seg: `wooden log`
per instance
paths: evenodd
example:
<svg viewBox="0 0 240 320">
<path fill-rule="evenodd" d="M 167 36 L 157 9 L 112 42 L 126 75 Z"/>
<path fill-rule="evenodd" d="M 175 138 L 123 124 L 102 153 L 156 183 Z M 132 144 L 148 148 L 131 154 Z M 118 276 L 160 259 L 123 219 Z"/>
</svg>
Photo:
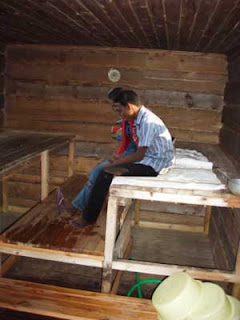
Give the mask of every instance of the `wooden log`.
<svg viewBox="0 0 240 320">
<path fill-rule="evenodd" d="M 31 313 L 61 319 L 67 319 L 71 320 L 80 319 L 87 319 L 92 320 L 96 319 L 123 320 L 132 319 L 151 320 L 155 320 L 157 316 L 149 300 L 125 297 L 114 295 L 108 295 L 94 292 L 71 289 L 41 284 L 27 282 L 16 280 L 0 278 L 0 289 L 2 293 L 0 299 L 0 307 L 18 311 Z"/>
<path fill-rule="evenodd" d="M 58 121 L 45 121 L 23 120 L 25 119 L 19 120 L 18 118 L 14 119 L 10 119 L 6 120 L 6 128 L 16 128 L 26 130 L 32 130 L 50 132 L 58 132 L 71 133 L 76 134 L 76 141 L 84 141 L 104 143 L 112 143 L 112 139 L 109 133 L 111 129 L 111 125 L 95 124 L 85 124 L 73 122 L 67 122 L 63 121 L 60 129 Z M 187 129 L 169 128 L 172 135 L 176 137 L 178 141 L 197 142 L 215 144 L 219 144 L 219 139 L 218 132 L 198 131 L 191 130 Z"/>
<path fill-rule="evenodd" d="M 49 186 L 48 182 L 49 178 L 49 152 L 47 151 L 45 151 L 41 153 L 41 200 L 43 200 L 48 196 L 49 190 Z"/>
<path fill-rule="evenodd" d="M 207 236 L 209 232 L 209 228 L 211 216 L 211 207 L 209 206 L 207 206 L 206 209 L 204 221 L 204 232 Z"/>
<path fill-rule="evenodd" d="M 70 141 L 69 145 L 69 149 L 68 164 L 68 177 L 71 177 L 73 175 L 74 171 L 74 159 L 75 147 L 75 143 L 74 141 Z"/>
<path fill-rule="evenodd" d="M 72 64 L 68 65 L 45 65 L 33 64 L 30 69 L 26 68 L 24 64 L 20 64 L 10 63 L 7 68 L 7 76 L 13 79 L 25 79 L 28 81 L 45 81 L 50 85 L 57 84 L 62 85 L 67 83 L 74 85 L 86 85 L 97 86 L 102 85 L 106 86 L 109 85 L 109 80 L 106 76 L 109 70 L 109 67 L 100 67 L 90 68 Z M 160 89 L 173 90 L 188 92 L 197 92 L 218 94 L 222 95 L 225 87 L 225 77 L 223 76 L 217 79 L 209 80 L 200 75 L 200 79 L 191 79 L 193 73 L 168 71 L 169 72 L 151 76 L 151 72 L 143 72 L 140 66 L 138 70 L 123 68 L 121 70 L 121 78 L 119 82 L 119 86 L 132 86 L 136 89 L 140 88 L 156 88 Z"/>
<path fill-rule="evenodd" d="M 3 274 L 6 274 L 9 269 L 14 265 L 17 259 L 17 256 L 12 255 L 10 256 L 1 264 L 0 265 L 1 270 L 0 271 L 0 275 L 1 277 L 5 275 Z"/>
<path fill-rule="evenodd" d="M 43 96 L 45 100 L 58 100 L 58 103 L 63 100 L 71 101 L 76 99 L 80 102 L 89 101 L 89 103 L 95 101 L 106 101 L 109 89 L 106 87 L 100 86 L 88 87 L 79 85 L 49 85 L 45 82 L 37 82 L 8 79 L 6 86 L 6 92 L 10 101 L 11 96 L 26 97 L 37 97 L 42 100 Z M 177 91 L 162 90 L 158 88 L 154 90 L 150 88 L 151 89 L 138 89 L 138 93 L 140 96 L 143 103 L 150 108 L 153 106 L 158 105 L 168 107 L 186 107 L 190 105 L 187 98 L 192 100 L 191 108 L 217 110 L 222 110 L 224 102 L 223 100 L 223 96 L 219 95 L 199 93 L 190 92 L 187 94 L 183 92 Z M 25 103 L 28 103 L 27 98 Z"/>
<path fill-rule="evenodd" d="M 33 116 L 35 120 L 44 121 L 62 121 L 66 122 L 69 121 L 74 122 L 76 121 L 95 124 L 96 123 L 113 124 L 116 120 L 116 115 L 112 112 L 110 110 L 109 104 L 103 101 L 93 102 L 80 101 L 77 99 L 70 101 L 46 100 L 41 98 L 10 97 L 8 102 L 7 115 L 8 120 L 15 119 L 31 120 Z M 152 111 L 158 115 L 166 124 L 169 128 L 180 129 L 184 129 L 207 132 L 218 132 L 222 125 L 221 122 L 221 113 L 213 110 L 199 110 L 186 108 L 163 107 L 159 105 L 151 106 Z M 181 121 L 182 117 L 186 120 Z M 27 112 L 31 109 L 31 113 Z"/>
<path fill-rule="evenodd" d="M 122 48 L 111 48 L 97 47 L 51 46 L 27 45 L 22 46 L 14 45 L 10 45 L 7 50 L 8 61 L 16 61 L 22 64 L 43 64 L 48 63 L 57 64 L 65 64 L 67 63 L 91 66 L 109 66 L 116 65 L 116 67 L 120 67 L 127 66 L 131 68 L 138 67 L 145 67 L 153 69 L 165 69 L 195 72 L 215 73 L 226 74 L 226 56 L 221 54 L 211 54 L 191 52 L 158 50 Z"/>
<path fill-rule="evenodd" d="M 7 178 L 3 178 L 2 181 L 2 210 L 4 213 L 8 211 L 8 192 L 9 194 L 8 189 L 8 180 Z"/>
</svg>

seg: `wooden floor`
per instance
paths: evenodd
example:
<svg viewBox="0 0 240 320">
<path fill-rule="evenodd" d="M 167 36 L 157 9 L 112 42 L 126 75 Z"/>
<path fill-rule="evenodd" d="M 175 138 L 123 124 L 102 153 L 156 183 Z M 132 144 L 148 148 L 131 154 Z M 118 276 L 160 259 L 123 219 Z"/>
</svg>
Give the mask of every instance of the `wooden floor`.
<svg viewBox="0 0 240 320">
<path fill-rule="evenodd" d="M 215 262 L 214 262 L 208 237 L 203 233 L 197 233 L 159 229 L 161 230 L 156 230 L 145 228 L 134 228 L 133 233 L 134 243 L 131 255 L 133 256 L 135 260 L 147 261 L 159 263 L 164 263 L 168 264 L 210 268 L 216 268 Z"/>
<path fill-rule="evenodd" d="M 71 218 L 60 218 L 58 214 L 57 205 L 56 193 L 54 190 L 42 203 L 37 205 L 22 217 L 12 226 L 2 234 L 1 239 L 4 242 L 15 244 L 23 244 L 32 247 L 45 248 L 64 251 L 88 254 L 98 256 L 103 256 L 105 233 L 105 215 L 101 214 L 95 225 L 82 229 L 76 229 L 69 224 Z M 69 201 L 73 199 L 81 189 L 86 180 L 86 176 L 73 176 L 63 185 L 62 189 L 65 199 Z"/>
</svg>

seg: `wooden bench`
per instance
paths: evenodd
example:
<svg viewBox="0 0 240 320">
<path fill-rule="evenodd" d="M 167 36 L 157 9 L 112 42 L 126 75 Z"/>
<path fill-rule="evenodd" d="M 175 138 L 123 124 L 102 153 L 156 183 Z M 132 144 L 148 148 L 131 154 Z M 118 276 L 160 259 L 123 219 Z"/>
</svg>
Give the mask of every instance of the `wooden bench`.
<svg viewBox="0 0 240 320">
<path fill-rule="evenodd" d="M 56 195 L 54 190 L 49 196 L 30 210 L 24 215 L 14 224 L 7 229 L 0 237 L 0 252 L 10 254 L 61 262 L 71 263 L 101 268 L 104 257 L 105 220 L 106 218 L 104 214 L 100 214 L 99 218 L 95 224 L 84 229 L 79 229 L 75 228 L 69 224 L 69 218 L 60 218 L 58 213 Z M 62 186 L 63 193 L 65 198 L 70 201 L 76 196 L 86 181 L 86 176 L 74 175 L 65 182 Z"/>
<path fill-rule="evenodd" d="M 128 207 L 131 208 L 131 202 L 138 200 L 146 200 L 160 202 L 178 203 L 222 207 L 240 208 L 240 197 L 233 195 L 226 190 L 222 189 L 221 183 L 216 183 L 207 184 L 202 177 L 204 177 L 204 172 L 199 172 L 199 177 L 203 179 L 202 183 L 186 183 L 186 179 L 181 182 L 169 181 L 165 181 L 167 175 L 171 175 L 171 171 L 163 177 L 154 178 L 150 177 L 115 177 L 110 187 L 107 214 L 103 274 L 102 291 L 106 293 L 110 292 L 112 284 L 112 270 L 118 270 L 132 272 L 138 272 L 151 274 L 168 276 L 176 272 L 185 271 L 195 278 L 200 279 L 214 281 L 220 281 L 236 283 L 240 283 L 240 277 L 239 266 L 240 254 L 238 250 L 236 259 L 235 270 L 231 271 L 220 270 L 216 269 L 198 268 L 194 266 L 184 266 L 168 264 L 154 263 L 143 261 L 125 260 L 118 256 L 114 255 L 114 250 L 118 244 L 118 240 L 128 227 L 122 229 L 120 233 L 116 233 L 118 207 L 121 200 L 128 200 Z M 206 222 L 205 233 L 208 233 L 208 228 L 210 216 L 210 210 L 208 210 Z M 187 174 L 192 175 L 191 168 Z M 131 214 L 131 209 L 127 214 Z"/>
<path fill-rule="evenodd" d="M 153 308 L 150 300 L 126 297 L 109 294 L 104 294 L 80 290 L 63 288 L 61 287 L 33 283 L 5 278 L 0 278 L 0 307 L 13 310 L 47 316 L 51 316 L 59 319 L 78 320 L 76 319 L 98 320 L 127 320 L 131 319 L 142 320 L 157 320 L 157 314 Z"/>
</svg>

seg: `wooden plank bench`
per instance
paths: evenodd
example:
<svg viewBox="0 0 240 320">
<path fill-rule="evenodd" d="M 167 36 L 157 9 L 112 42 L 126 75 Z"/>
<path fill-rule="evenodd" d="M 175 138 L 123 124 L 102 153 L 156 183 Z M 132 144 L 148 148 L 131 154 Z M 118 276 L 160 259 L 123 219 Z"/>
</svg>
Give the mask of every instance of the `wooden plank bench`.
<svg viewBox="0 0 240 320">
<path fill-rule="evenodd" d="M 101 268 L 103 259 L 105 234 L 105 215 L 101 213 L 95 225 L 82 229 L 77 229 L 69 224 L 69 218 L 61 219 L 59 217 L 57 207 L 56 194 L 54 190 L 45 200 L 35 206 L 20 219 L 2 234 L 0 238 L 0 252 L 10 254 L 61 262 L 71 263 Z M 75 197 L 86 181 L 86 176 L 74 175 L 65 182 L 62 187 L 65 198 L 70 201 Z"/>
<path fill-rule="evenodd" d="M 3 278 L 0 278 L 0 307 L 12 310 L 53 317 L 60 319 L 77 320 L 85 319 L 90 320 L 126 320 L 130 319 L 143 320 L 157 320 L 157 315 L 153 308 L 150 300 L 126 297 L 109 294 L 105 294 L 99 293 L 53 286 Z"/>
<path fill-rule="evenodd" d="M 201 183 L 186 183 L 186 179 L 181 182 L 169 181 L 164 181 L 164 177 L 159 179 L 150 177 L 115 177 L 112 182 L 110 188 L 107 213 L 105 249 L 103 271 L 102 291 L 107 293 L 110 292 L 112 284 L 112 270 L 119 270 L 133 272 L 139 272 L 158 275 L 170 275 L 175 272 L 185 271 L 194 277 L 200 279 L 214 281 L 222 281 L 236 283 L 240 283 L 240 276 L 239 267 L 240 253 L 237 254 L 236 261 L 235 270 L 229 271 L 215 269 L 197 268 L 193 266 L 185 266 L 147 262 L 145 261 L 124 260 L 119 257 L 114 256 L 114 252 L 118 239 L 122 235 L 116 232 L 118 207 L 119 203 L 122 199 L 133 201 L 140 200 L 144 200 L 162 202 L 190 204 L 209 206 L 240 208 L 240 197 L 233 195 L 227 190 L 222 188 L 221 184 L 206 184 L 205 180 Z M 208 210 L 205 232 L 208 232 L 208 225 L 210 210 Z M 200 178 L 204 177 L 204 169 L 199 174 Z M 191 176 L 192 172 L 187 173 Z"/>
<path fill-rule="evenodd" d="M 49 156 L 50 152 L 69 145 L 68 156 L 68 177 L 73 176 L 74 146 L 75 135 L 66 135 L 48 134 L 32 132 L 7 130 L 0 133 L 0 147 L 1 151 L 0 156 L 0 178 L 2 181 L 2 211 L 7 213 L 8 207 L 8 178 L 18 171 L 23 167 L 28 165 L 31 160 L 40 157 L 41 163 L 41 200 L 45 199 L 49 192 Z"/>
</svg>

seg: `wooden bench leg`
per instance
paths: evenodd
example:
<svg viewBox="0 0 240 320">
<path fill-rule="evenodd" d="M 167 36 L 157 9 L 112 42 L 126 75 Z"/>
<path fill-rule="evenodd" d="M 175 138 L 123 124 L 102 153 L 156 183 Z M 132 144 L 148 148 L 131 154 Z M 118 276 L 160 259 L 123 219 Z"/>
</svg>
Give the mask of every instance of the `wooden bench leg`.
<svg viewBox="0 0 240 320">
<path fill-rule="evenodd" d="M 47 151 L 45 151 L 41 153 L 41 201 L 45 199 L 48 195 L 49 191 L 49 183 L 48 185 L 49 177 L 49 152 Z"/>
<path fill-rule="evenodd" d="M 112 268 L 113 254 L 116 237 L 117 217 L 118 206 L 117 203 L 117 198 L 110 195 L 109 198 L 107 211 L 106 230 L 105 243 L 104 260 L 103 265 L 102 282 L 102 286 L 101 291 L 105 293 L 110 293 L 111 289 L 112 281 Z"/>
<path fill-rule="evenodd" d="M 235 272 L 238 276 L 240 273 L 240 241 L 239 241 L 237 257 L 236 256 Z M 232 294 L 235 298 L 240 299 L 240 283 L 234 283 L 232 291 Z"/>
<path fill-rule="evenodd" d="M 8 210 L 8 180 L 7 178 L 3 178 L 2 181 L 2 210 L 5 214 Z"/>
<path fill-rule="evenodd" d="M 9 256 L 3 263 L 0 263 L 0 276 L 2 276 L 15 264 L 17 257 L 18 256 L 13 255 Z M 1 257 L 0 259 L 2 259 L 1 255 L 2 255 L 0 252 L 0 257 Z"/>
<path fill-rule="evenodd" d="M 134 223 L 136 226 L 139 225 L 140 215 L 140 204 L 141 204 L 140 200 L 136 200 L 135 207 L 135 216 Z"/>
<path fill-rule="evenodd" d="M 209 228 L 211 217 L 211 206 L 207 206 L 206 209 L 204 221 L 204 232 L 207 236 L 209 233 Z"/>
<path fill-rule="evenodd" d="M 73 175 L 74 171 L 74 160 L 75 146 L 75 142 L 73 139 L 71 142 L 70 140 L 69 147 L 68 164 L 68 177 L 71 177 Z"/>
</svg>

